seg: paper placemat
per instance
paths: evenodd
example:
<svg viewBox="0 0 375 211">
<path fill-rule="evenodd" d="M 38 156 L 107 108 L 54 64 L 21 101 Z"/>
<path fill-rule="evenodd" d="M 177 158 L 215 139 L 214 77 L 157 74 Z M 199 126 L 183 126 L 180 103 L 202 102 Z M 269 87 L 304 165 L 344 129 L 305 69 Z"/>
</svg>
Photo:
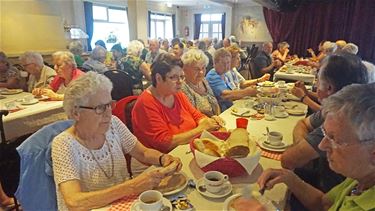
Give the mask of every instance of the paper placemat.
<svg viewBox="0 0 375 211">
<path fill-rule="evenodd" d="M 133 203 L 137 200 L 139 195 L 130 195 L 132 196 L 125 197 L 116 201 L 112 203 L 110 209 L 109 207 L 109 211 L 129 211 Z"/>
<path fill-rule="evenodd" d="M 281 160 L 282 152 L 281 153 L 279 152 L 272 152 L 267 150 L 261 149 L 261 156 L 272 159 L 280 161 Z"/>
</svg>

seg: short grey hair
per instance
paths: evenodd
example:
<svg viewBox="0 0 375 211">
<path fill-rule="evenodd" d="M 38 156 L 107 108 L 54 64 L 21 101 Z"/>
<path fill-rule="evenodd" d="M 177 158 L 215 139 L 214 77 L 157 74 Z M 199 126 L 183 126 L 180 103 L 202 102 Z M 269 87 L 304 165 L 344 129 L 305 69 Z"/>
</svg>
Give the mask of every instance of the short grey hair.
<svg viewBox="0 0 375 211">
<path fill-rule="evenodd" d="M 83 51 L 83 46 L 80 41 L 74 41 L 70 43 L 69 46 L 69 51 L 73 53 L 75 55 L 81 55 Z"/>
<path fill-rule="evenodd" d="M 131 41 L 128 45 L 127 52 L 129 55 L 137 56 L 140 56 L 141 53 L 144 47 L 144 46 L 141 42 L 137 40 L 135 40 Z"/>
<path fill-rule="evenodd" d="M 361 85 L 359 84 L 353 84 L 345 87 L 341 90 L 323 101 L 322 106 L 323 115 L 325 116 L 329 113 L 340 114 L 344 116 L 350 123 L 354 129 L 360 141 L 362 142 L 371 140 L 375 141 L 375 83 Z"/>
<path fill-rule="evenodd" d="M 79 106 L 87 104 L 90 98 L 96 93 L 100 90 L 105 90 L 111 92 L 113 88 L 112 82 L 105 76 L 92 71 L 86 73 L 70 83 L 65 91 L 64 96 L 63 107 L 66 114 L 68 118 L 72 118 L 73 114 Z"/>
<path fill-rule="evenodd" d="M 104 61 L 106 57 L 107 51 L 104 47 L 100 46 L 96 46 L 93 50 L 91 54 L 91 58 L 94 60 L 100 61 Z"/>
<path fill-rule="evenodd" d="M 53 60 L 58 59 L 63 61 L 67 63 L 69 63 L 75 68 L 77 68 L 77 65 L 75 61 L 74 56 L 71 52 L 65 51 L 58 51 L 52 54 Z"/>
<path fill-rule="evenodd" d="M 337 50 L 337 46 L 336 43 L 328 41 L 327 41 L 323 43 L 322 49 L 327 53 L 332 53 L 336 51 Z"/>
<path fill-rule="evenodd" d="M 19 61 L 21 61 L 27 63 L 33 63 L 39 66 L 39 67 L 43 67 L 44 66 L 43 59 L 42 55 L 40 53 L 36 52 L 33 52 L 30 51 L 26 52 L 19 57 Z"/>
<path fill-rule="evenodd" d="M 278 45 L 278 49 L 284 48 L 285 47 L 289 48 L 290 46 L 287 42 L 283 41 L 283 42 L 278 43 L 277 47 Z"/>
<path fill-rule="evenodd" d="M 205 55 L 203 51 L 196 49 L 190 49 L 182 55 L 181 59 L 184 65 L 190 65 L 196 63 L 202 63 L 206 66 L 205 67 L 208 65 L 209 61 L 208 57 Z"/>
<path fill-rule="evenodd" d="M 355 54 L 355 56 L 358 52 L 358 46 L 353 43 L 349 43 L 347 44 L 343 47 L 341 51 L 347 53 Z"/>
</svg>

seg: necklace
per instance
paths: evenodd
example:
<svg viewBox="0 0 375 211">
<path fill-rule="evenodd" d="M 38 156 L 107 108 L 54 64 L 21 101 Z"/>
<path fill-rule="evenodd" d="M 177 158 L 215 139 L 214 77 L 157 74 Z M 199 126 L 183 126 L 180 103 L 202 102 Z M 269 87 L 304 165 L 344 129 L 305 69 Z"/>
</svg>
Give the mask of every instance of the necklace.
<svg viewBox="0 0 375 211">
<path fill-rule="evenodd" d="M 107 173 L 96 158 L 93 153 L 92 150 L 87 147 L 88 146 L 85 140 L 82 139 L 77 136 L 79 135 L 75 135 L 78 139 L 85 143 L 86 147 L 88 150 L 101 171 L 102 171 L 106 178 L 109 179 L 113 177 L 114 173 L 114 165 L 113 154 L 112 154 L 110 145 L 108 143 L 107 139 L 105 139 L 105 143 L 109 151 L 109 152 L 111 159 L 111 169 L 110 174 L 107 174 Z"/>
</svg>

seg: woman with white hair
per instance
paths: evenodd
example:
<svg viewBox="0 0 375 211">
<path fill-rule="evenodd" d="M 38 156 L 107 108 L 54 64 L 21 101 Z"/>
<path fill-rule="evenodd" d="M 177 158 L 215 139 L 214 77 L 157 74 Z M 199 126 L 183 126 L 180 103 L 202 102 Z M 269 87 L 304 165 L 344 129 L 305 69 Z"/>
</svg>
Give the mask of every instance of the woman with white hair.
<svg viewBox="0 0 375 211">
<path fill-rule="evenodd" d="M 22 86 L 20 80 L 20 74 L 19 70 L 10 63 L 5 53 L 1 51 L 0 52 L 0 88 L 21 88 Z"/>
<path fill-rule="evenodd" d="M 178 158 L 144 147 L 120 120 L 111 114 L 115 104 L 111 97 L 112 83 L 103 75 L 93 72 L 89 72 L 69 85 L 66 91 L 63 105 L 65 112 L 70 119 L 74 120 L 73 126 L 55 137 L 52 143 L 52 157 L 54 177 L 56 187 L 58 206 L 58 210 L 89 210 L 107 205 L 116 200 L 152 189 L 157 186 L 164 177 L 181 169 L 181 163 Z M 125 154 L 129 154 L 134 158 L 144 163 L 152 165 L 159 165 L 166 168 L 156 168 L 127 181 L 127 176 Z"/>
<path fill-rule="evenodd" d="M 27 81 L 28 87 L 28 92 L 32 92 L 33 89 L 38 88 L 47 88 L 54 78 L 56 74 L 55 70 L 45 65 L 44 66 L 43 58 L 40 53 L 34 52 L 25 52 L 24 54 L 20 56 L 19 61 L 20 59 L 20 64 L 23 68 L 26 71 L 30 74 L 28 82 Z"/>
<path fill-rule="evenodd" d="M 289 54 L 289 47 L 290 47 L 288 43 L 284 41 L 285 42 L 282 42 L 278 43 L 278 49 L 272 52 L 271 57 L 272 55 L 272 58 L 279 60 L 284 63 L 288 58 L 289 57 L 288 52 Z"/>
<path fill-rule="evenodd" d="M 323 103 L 323 115 L 325 119 L 324 123 L 321 128 L 325 136 L 319 145 L 319 148 L 327 153 L 327 160 L 331 169 L 347 178 L 340 184 L 331 189 L 329 192 L 325 193 L 304 182 L 290 170 L 284 169 L 269 169 L 263 172 L 258 181 L 258 183 L 261 189 L 271 189 L 275 185 L 279 183 L 283 183 L 287 185 L 289 190 L 310 210 L 375 210 L 375 113 L 375 83 L 362 85 L 357 84 L 347 86 L 340 91 L 326 99 Z"/>
<path fill-rule="evenodd" d="M 196 49 L 191 49 L 183 54 L 181 58 L 183 65 L 183 70 L 185 74 L 185 81 L 182 85 L 181 89 L 185 93 L 192 105 L 196 108 L 201 112 L 209 117 L 220 114 L 220 107 L 215 96 L 206 79 L 205 80 L 206 67 L 208 63 L 208 58 L 203 51 Z"/>
<path fill-rule="evenodd" d="M 133 94 L 136 95 L 140 95 L 144 88 L 142 83 L 143 75 L 149 82 L 151 79 L 151 74 L 150 65 L 140 58 L 140 56 L 144 47 L 142 43 L 138 40 L 134 40 L 129 43 L 127 50 L 127 56 L 121 59 L 121 62 L 119 66 L 120 71 L 122 71 L 126 73 L 132 78 L 133 82 Z"/>
<path fill-rule="evenodd" d="M 74 58 L 73 54 L 67 51 L 57 51 L 52 56 L 54 64 L 54 68 L 57 74 L 53 80 L 49 85 L 48 88 L 36 88 L 32 91 L 33 95 L 39 96 L 42 95 L 49 97 L 52 100 L 63 100 L 65 90 L 69 83 L 84 74 L 84 73 L 77 68 Z"/>
<path fill-rule="evenodd" d="M 93 50 L 90 57 L 87 61 L 83 63 L 82 68 L 82 70 L 86 72 L 89 71 L 93 71 L 102 74 L 107 71 L 108 71 L 108 69 L 104 63 L 106 59 L 107 50 L 101 46 L 96 46 Z"/>
</svg>

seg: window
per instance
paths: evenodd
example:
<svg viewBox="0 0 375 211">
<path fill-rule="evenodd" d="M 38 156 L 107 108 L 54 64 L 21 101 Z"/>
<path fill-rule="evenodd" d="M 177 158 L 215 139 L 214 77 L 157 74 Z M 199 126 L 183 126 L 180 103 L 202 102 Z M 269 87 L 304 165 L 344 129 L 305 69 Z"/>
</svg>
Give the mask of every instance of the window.
<svg viewBox="0 0 375 211">
<path fill-rule="evenodd" d="M 221 25 L 222 18 L 222 14 L 202 14 L 201 17 L 200 37 L 200 39 L 208 37 L 220 39 L 222 38 L 222 23 Z"/>
<path fill-rule="evenodd" d="M 159 38 L 166 39 L 172 39 L 173 37 L 173 30 L 172 15 L 155 13 L 151 13 L 150 18 L 150 28 L 149 37 L 155 39 Z"/>
<path fill-rule="evenodd" d="M 94 46 L 97 40 L 103 40 L 106 44 L 107 49 L 110 50 L 115 43 L 120 43 L 124 46 L 128 45 L 129 39 L 129 28 L 127 16 L 127 11 L 122 8 L 116 8 L 98 5 L 94 5 L 93 8 L 94 30 L 92 39 L 91 46 Z"/>
</svg>

